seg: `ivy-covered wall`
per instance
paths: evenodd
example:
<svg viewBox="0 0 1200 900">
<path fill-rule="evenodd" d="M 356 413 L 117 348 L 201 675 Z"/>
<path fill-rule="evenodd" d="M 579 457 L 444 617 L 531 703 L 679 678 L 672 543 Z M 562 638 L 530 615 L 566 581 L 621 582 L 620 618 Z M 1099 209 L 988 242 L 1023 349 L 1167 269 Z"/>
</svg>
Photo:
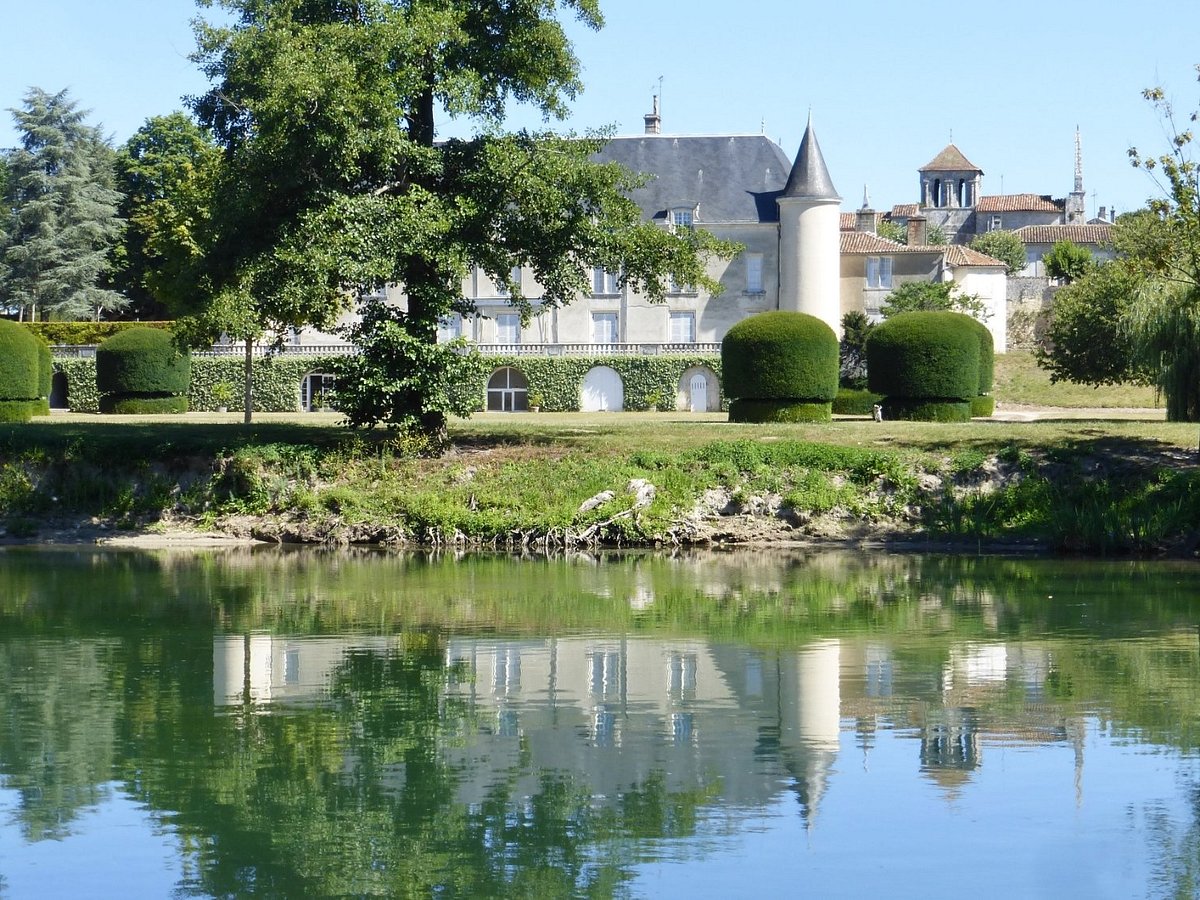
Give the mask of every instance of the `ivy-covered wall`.
<svg viewBox="0 0 1200 900">
<path fill-rule="evenodd" d="M 575 411 L 579 410 L 581 389 L 587 372 L 597 366 L 609 367 L 617 372 L 623 381 L 624 405 L 627 410 L 674 410 L 681 377 L 688 368 L 702 366 L 712 370 L 719 378 L 721 374 L 720 356 L 715 354 L 675 355 L 655 356 L 566 356 L 554 357 L 532 356 L 489 356 L 485 373 L 477 384 L 462 387 L 478 397 L 478 409 L 484 409 L 487 379 L 499 368 L 510 366 L 522 372 L 528 380 L 529 395 L 542 397 L 541 408 L 546 411 Z"/>
<path fill-rule="evenodd" d="M 253 384 L 254 410 L 261 412 L 294 412 L 300 409 L 300 385 L 304 376 L 311 372 L 330 372 L 335 358 L 322 356 L 284 356 L 255 358 Z M 227 382 L 233 389 L 234 399 L 228 406 L 235 409 L 241 407 L 243 358 L 231 356 L 227 357 L 193 357 L 188 407 L 194 411 L 215 411 L 219 405 L 213 397 L 213 387 L 220 382 Z M 72 412 L 99 412 L 99 402 L 95 380 L 95 360 L 90 358 L 55 358 L 54 369 L 66 376 L 68 384 L 68 405 Z"/>
<path fill-rule="evenodd" d="M 561 357 L 523 356 L 487 356 L 487 366 L 477 382 L 461 385 L 459 389 L 473 397 L 477 410 L 485 407 L 487 379 L 498 369 L 509 365 L 527 376 L 530 395 L 540 395 L 545 411 L 578 411 L 582 385 L 587 372 L 597 366 L 606 366 L 618 372 L 623 383 L 625 409 L 674 411 L 681 377 L 690 368 L 702 366 L 721 376 L 720 356 L 713 354 L 694 355 Z M 300 384 L 305 375 L 312 372 L 333 372 L 337 357 L 313 356 L 292 356 L 286 355 L 254 359 L 254 410 L 262 412 L 292 412 L 300 409 Z M 194 411 L 215 411 L 219 404 L 213 398 L 213 387 L 221 381 L 231 385 L 235 397 L 228 407 L 240 409 L 243 358 L 235 356 L 221 357 L 193 357 L 188 407 Z M 54 369 L 65 374 L 68 382 L 68 405 L 73 412 L 97 412 L 99 407 L 95 383 L 95 360 L 85 358 L 55 358 Z"/>
</svg>

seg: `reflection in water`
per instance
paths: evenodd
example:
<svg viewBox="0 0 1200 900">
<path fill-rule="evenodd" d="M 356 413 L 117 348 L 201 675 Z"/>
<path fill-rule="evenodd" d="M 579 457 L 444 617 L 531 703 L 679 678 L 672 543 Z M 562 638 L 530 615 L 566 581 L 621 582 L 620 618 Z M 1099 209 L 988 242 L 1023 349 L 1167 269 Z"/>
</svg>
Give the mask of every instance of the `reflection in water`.
<svg viewBox="0 0 1200 900">
<path fill-rule="evenodd" d="M 130 804 L 145 813 L 136 827 L 166 836 L 176 859 L 175 885 L 182 895 L 643 895 L 687 884 L 711 894 L 751 867 L 760 893 L 803 883 L 819 893 L 894 889 L 887 879 L 931 869 L 1023 895 L 1053 885 L 1064 865 L 1104 874 L 1109 889 L 1140 894 L 1160 871 L 1162 894 L 1193 886 L 1200 840 L 1196 626 L 1192 610 L 1200 575 L 1196 568 L 900 557 L 722 555 L 539 561 L 263 554 L 157 555 L 6 552 L 0 572 L 0 803 L 0 851 L 9 892 L 29 891 L 46 838 L 110 840 L 92 871 L 121 872 L 122 836 L 95 827 L 95 812 Z M 866 846 L 888 866 L 853 863 Z"/>
</svg>

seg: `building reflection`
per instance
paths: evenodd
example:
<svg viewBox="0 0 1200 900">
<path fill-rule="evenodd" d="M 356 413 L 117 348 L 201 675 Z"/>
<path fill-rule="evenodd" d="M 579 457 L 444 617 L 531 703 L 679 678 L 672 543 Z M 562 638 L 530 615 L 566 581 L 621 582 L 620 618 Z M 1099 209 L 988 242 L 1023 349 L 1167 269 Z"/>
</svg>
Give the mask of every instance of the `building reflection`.
<svg viewBox="0 0 1200 900">
<path fill-rule="evenodd" d="M 1067 742 L 1075 746 L 1075 781 L 1082 765 L 1082 722 L 1045 700 L 1045 683 L 1054 666 L 1050 649 L 1034 643 L 962 642 L 943 646 L 939 661 L 868 637 L 817 640 L 799 648 L 760 648 L 685 638 L 578 636 L 530 640 L 454 636 L 445 642 L 446 681 L 443 699 L 468 710 L 471 728 L 438 750 L 457 774 L 457 801 L 474 807 L 498 784 L 510 785 L 516 797 L 534 795 L 544 772 L 571 772 L 600 804 L 610 801 L 658 776 L 669 792 L 714 788 L 724 807 L 757 809 L 790 792 L 810 827 L 816 821 L 843 754 L 869 753 L 879 729 L 914 738 L 914 765 L 951 800 L 987 762 L 987 746 Z M 348 653 L 402 653 L 398 638 L 297 638 L 266 634 L 217 636 L 213 644 L 214 702 L 219 707 L 322 703 L 327 699 L 327 686 Z"/>
</svg>

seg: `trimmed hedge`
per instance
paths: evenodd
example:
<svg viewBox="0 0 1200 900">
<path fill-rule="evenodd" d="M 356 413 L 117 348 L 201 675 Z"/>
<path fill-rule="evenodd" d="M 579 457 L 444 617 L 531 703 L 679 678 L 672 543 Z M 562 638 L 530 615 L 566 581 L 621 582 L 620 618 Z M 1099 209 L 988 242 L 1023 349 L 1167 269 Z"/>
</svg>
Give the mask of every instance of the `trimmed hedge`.
<svg viewBox="0 0 1200 900">
<path fill-rule="evenodd" d="M 972 403 L 967 400 L 930 400 L 899 398 L 886 398 L 883 403 L 882 415 L 885 421 L 896 420 L 928 421 L 935 422 L 968 422 L 972 416 Z"/>
<path fill-rule="evenodd" d="M 53 360 L 50 346 L 43 339 L 38 339 L 38 400 L 34 415 L 49 415 L 50 410 L 49 397 L 51 392 L 53 373 Z"/>
<path fill-rule="evenodd" d="M 0 423 L 27 422 L 35 415 L 40 414 L 40 400 L 0 400 Z"/>
<path fill-rule="evenodd" d="M 23 326 L 50 344 L 61 345 L 96 345 L 121 332 L 134 328 L 152 328 L 170 331 L 175 323 L 168 321 L 144 322 L 112 322 L 66 321 L 64 322 L 44 322 L 22 323 Z"/>
<path fill-rule="evenodd" d="M 594 357 L 486 356 L 487 367 L 478 379 L 456 386 L 479 411 L 485 407 L 487 381 L 496 370 L 507 366 L 518 369 L 527 378 L 529 394 L 540 394 L 543 400 L 541 410 L 547 412 L 578 411 L 582 385 L 587 372 L 598 365 L 613 368 L 622 379 L 625 410 L 675 411 L 680 379 L 689 368 L 702 367 L 709 369 L 720 379 L 722 370 L 720 358 L 709 354 L 655 356 L 598 356 Z"/>
<path fill-rule="evenodd" d="M 177 414 L 188 411 L 188 397 L 180 395 L 139 397 L 125 395 L 121 397 L 101 397 L 101 411 L 107 413 L 133 415 Z"/>
<path fill-rule="evenodd" d="M 794 423 L 827 422 L 831 421 L 831 403 L 807 402 L 780 400 L 737 399 L 730 402 L 729 415 L 730 421 L 746 423 Z"/>
<path fill-rule="evenodd" d="M 169 332 L 148 328 L 134 328 L 122 332 L 104 341 L 96 350 L 96 372 L 97 386 L 101 395 L 182 395 L 187 393 L 190 376 L 190 354 L 180 351 Z"/>
<path fill-rule="evenodd" d="M 254 412 L 295 412 L 299 410 L 301 379 L 310 372 L 331 372 L 337 357 L 327 356 L 284 355 L 256 358 L 254 362 L 252 387 Z M 188 397 L 189 409 L 199 411 L 215 411 L 219 405 L 212 395 L 213 387 L 222 381 L 235 385 L 236 395 L 230 408 L 242 409 L 243 358 L 236 356 L 193 357 L 192 374 Z M 54 370 L 64 374 L 68 384 L 68 403 L 72 412 L 93 413 L 100 411 L 99 395 L 96 386 L 96 363 L 94 358 L 54 358 Z"/>
<path fill-rule="evenodd" d="M 959 313 L 919 311 L 895 315 L 874 327 L 866 343 L 869 390 L 886 395 L 889 402 L 904 400 L 942 400 L 967 401 L 980 394 L 980 339 L 970 317 Z"/>
<path fill-rule="evenodd" d="M 970 404 L 972 417 L 990 417 L 994 414 L 995 408 L 995 398 L 990 395 L 980 395 L 971 399 Z"/>
<path fill-rule="evenodd" d="M 841 388 L 832 403 L 832 413 L 840 415 L 861 415 L 868 416 L 873 415 L 874 405 L 883 403 L 883 396 L 869 391 Z"/>
<path fill-rule="evenodd" d="M 734 325 L 724 337 L 721 351 L 725 394 L 731 398 L 763 400 L 798 400 L 808 402 L 831 402 L 837 395 L 840 366 L 840 346 L 834 331 L 822 320 L 804 313 L 777 311 L 754 315 Z"/>
<path fill-rule="evenodd" d="M 4 421 L 28 421 L 34 414 L 34 409 L 40 409 L 39 399 L 39 342 L 29 331 L 17 323 L 0 320 L 0 403 L 4 404 Z"/>
</svg>

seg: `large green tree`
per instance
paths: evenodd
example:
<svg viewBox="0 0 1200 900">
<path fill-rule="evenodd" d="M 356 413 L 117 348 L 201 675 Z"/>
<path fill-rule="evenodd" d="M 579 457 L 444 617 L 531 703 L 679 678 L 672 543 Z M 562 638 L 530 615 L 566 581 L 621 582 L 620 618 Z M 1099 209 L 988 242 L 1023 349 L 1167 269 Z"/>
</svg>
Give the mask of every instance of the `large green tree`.
<svg viewBox="0 0 1200 900">
<path fill-rule="evenodd" d="M 113 153 L 99 128 L 85 124 L 86 111 L 80 110 L 65 90 L 53 95 L 39 88 L 28 90 L 21 108 L 12 110 L 21 145 L 9 153 L 0 218 L 0 302 L 30 321 L 47 315 L 59 318 L 99 318 L 101 313 L 120 309 L 127 302 L 120 294 L 101 286 L 109 265 L 108 256 L 121 228 L 117 210 L 119 196 L 113 185 Z"/>
<path fill-rule="evenodd" d="M 1050 251 L 1043 255 L 1042 260 L 1048 277 L 1058 279 L 1069 284 L 1091 272 L 1095 267 L 1095 261 L 1087 248 L 1066 240 L 1056 242 Z"/>
<path fill-rule="evenodd" d="M 977 236 L 969 243 L 972 249 L 1003 262 L 1010 277 L 1019 273 L 1026 265 L 1025 245 L 1014 231 L 998 229 Z"/>
<path fill-rule="evenodd" d="M 201 260 L 197 242 L 203 240 L 209 222 L 211 189 L 220 161 L 220 152 L 211 135 L 186 114 L 177 112 L 150 118 L 118 151 L 116 162 L 116 184 L 122 196 L 120 212 L 127 223 L 121 241 L 114 252 L 114 281 L 131 301 L 130 312 L 143 319 L 159 317 L 178 307 L 186 307 L 202 274 L 196 264 Z"/>
<path fill-rule="evenodd" d="M 1140 281 L 1122 260 L 1102 264 L 1056 292 L 1043 340 L 1037 351 L 1038 364 L 1050 372 L 1052 382 L 1065 381 L 1096 386 L 1130 382 L 1145 383 L 1149 372 L 1137 362 L 1135 347 L 1126 322 Z"/>
<path fill-rule="evenodd" d="M 460 349 L 435 343 L 439 318 L 473 311 L 460 286 L 471 265 L 504 284 L 515 265 L 533 271 L 546 306 L 562 305 L 586 290 L 591 266 L 604 266 L 653 300 L 662 299 L 671 280 L 717 288 L 704 272 L 703 251 L 731 251 L 697 230 L 668 231 L 644 221 L 627 196 L 636 179 L 620 168 L 593 162 L 600 140 L 500 131 L 510 101 L 533 105 L 549 120 L 562 117 L 580 87 L 579 66 L 558 16 L 571 13 L 592 29 L 603 24 L 597 0 L 199 0 L 228 11 L 232 25 L 200 25 L 198 58 L 214 87 L 197 101 L 194 109 L 225 151 L 212 211 L 215 238 L 205 250 L 207 283 L 198 297 L 206 313 L 244 311 L 261 325 L 328 324 L 350 298 L 360 304 L 361 322 L 352 335 L 362 349 L 340 372 L 341 403 L 353 423 L 414 427 L 440 435 L 449 413 L 468 411 L 451 390 L 465 361 Z M 469 120 L 476 128 L 472 138 L 437 141 L 438 115 Z M 407 300 L 400 306 L 383 301 L 382 290 L 396 284 Z M 511 302 L 528 317 L 531 303 L 514 288 Z"/>
<path fill-rule="evenodd" d="M 1157 381 L 1166 398 L 1168 419 L 1178 421 L 1200 421 L 1200 168 L 1193 156 L 1194 133 L 1189 126 L 1179 126 L 1173 107 L 1160 87 L 1142 92 L 1159 113 L 1169 138 L 1168 151 L 1157 156 L 1141 154 L 1135 147 L 1129 151 L 1131 162 L 1156 178 L 1162 194 L 1149 202 L 1149 213 L 1138 218 L 1130 229 L 1118 230 L 1117 249 L 1125 252 L 1128 267 L 1142 280 L 1126 318 L 1139 363 L 1155 368 Z M 1188 117 L 1189 124 L 1196 121 L 1200 113 L 1192 112 Z"/>
</svg>

